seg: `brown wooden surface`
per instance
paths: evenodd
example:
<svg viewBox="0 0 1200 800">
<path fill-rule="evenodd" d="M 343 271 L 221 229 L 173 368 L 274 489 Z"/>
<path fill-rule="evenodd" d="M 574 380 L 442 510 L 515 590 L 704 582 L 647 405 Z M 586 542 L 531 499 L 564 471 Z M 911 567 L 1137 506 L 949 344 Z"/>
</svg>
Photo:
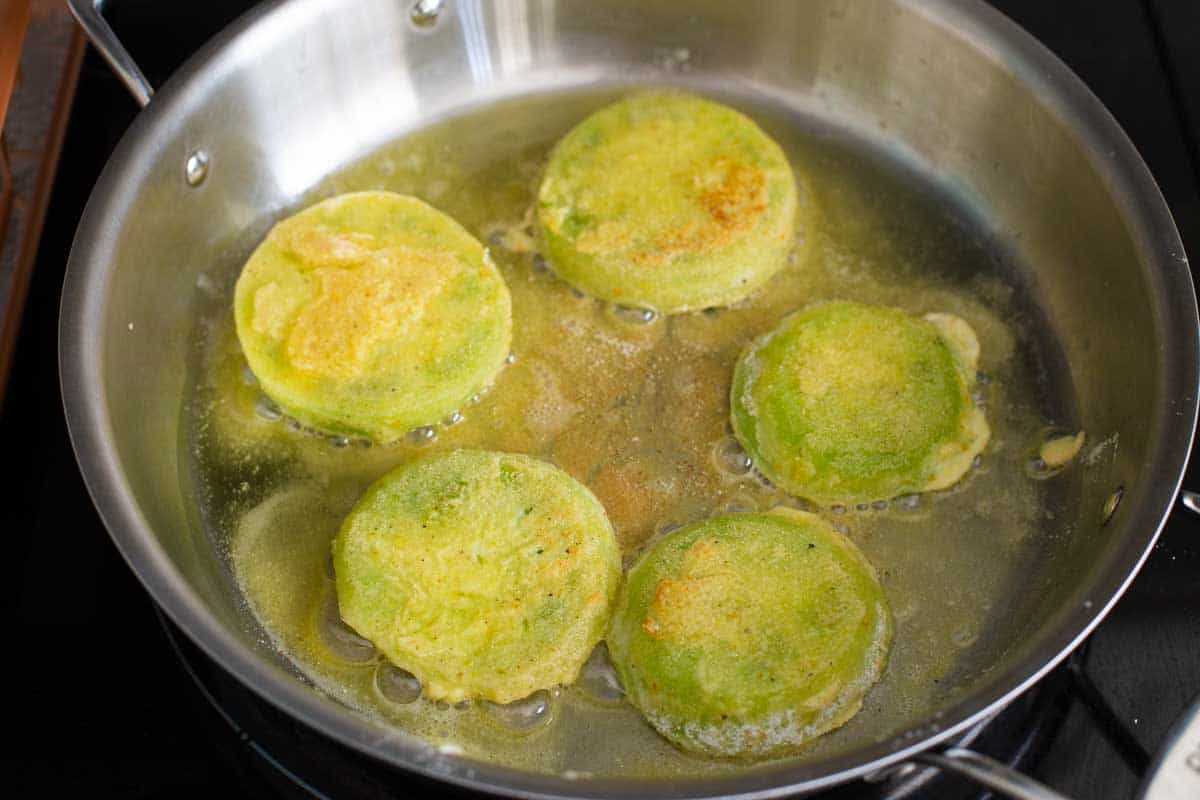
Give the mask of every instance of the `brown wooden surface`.
<svg viewBox="0 0 1200 800">
<path fill-rule="evenodd" d="M 36 253 L 84 49 L 85 42 L 63 0 L 0 0 L 0 70 L 0 79 L 6 74 L 3 65 L 11 61 L 15 66 L 11 96 L 0 94 L 4 98 L 3 145 L 11 175 L 5 180 L 10 191 L 8 215 L 0 219 L 0 405 L 1 409 L 30 275 Z M 23 47 L 10 47 L 8 23 L 24 13 Z"/>
<path fill-rule="evenodd" d="M 3 131 L 7 108 L 16 83 L 19 60 L 26 29 L 30 18 L 31 6 L 30 0 L 0 0 L 0 132 Z"/>
</svg>

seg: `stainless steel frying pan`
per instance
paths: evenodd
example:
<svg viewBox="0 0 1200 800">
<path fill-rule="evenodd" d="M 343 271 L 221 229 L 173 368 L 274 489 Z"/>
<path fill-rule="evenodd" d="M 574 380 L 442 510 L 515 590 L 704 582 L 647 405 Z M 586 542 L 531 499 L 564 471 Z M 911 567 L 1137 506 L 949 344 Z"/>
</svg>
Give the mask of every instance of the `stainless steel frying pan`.
<svg viewBox="0 0 1200 800">
<path fill-rule="evenodd" d="M 335 739 L 404 769 L 487 791 L 529 797 L 763 797 L 810 791 L 919 762 L 965 771 L 1020 798 L 1054 796 L 960 747 L 967 732 L 1037 680 L 1083 639 L 1119 597 L 1152 546 L 1175 497 L 1195 429 L 1199 355 L 1196 304 L 1186 258 L 1167 207 L 1137 152 L 1097 99 L 1049 51 L 980 0 L 739 0 L 294 0 L 260 5 L 198 53 L 155 95 L 99 15 L 99 0 L 71 0 L 80 22 L 144 107 L 96 185 L 74 243 L 63 297 L 60 354 L 67 419 L 84 477 L 116 544 L 157 602 L 213 658 L 272 703 Z M 204 270 L 241 259 L 275 214 L 334 169 L 435 118 L 507 96 L 601 83 L 679 82 L 773 102 L 886 141 L 951 180 L 1013 247 L 1065 356 L 1083 427 L 1119 443 L 1103 466 L 1086 470 L 1074 533 L 1048 545 L 1004 624 L 988 635 L 987 663 L 963 693 L 907 730 L 828 758 L 750 768 L 735 776 L 677 781 L 578 779 L 524 772 L 441 752 L 318 694 L 253 634 L 229 585 L 224 566 L 190 519 L 192 502 L 178 476 L 179 424 L 196 277 Z"/>
</svg>

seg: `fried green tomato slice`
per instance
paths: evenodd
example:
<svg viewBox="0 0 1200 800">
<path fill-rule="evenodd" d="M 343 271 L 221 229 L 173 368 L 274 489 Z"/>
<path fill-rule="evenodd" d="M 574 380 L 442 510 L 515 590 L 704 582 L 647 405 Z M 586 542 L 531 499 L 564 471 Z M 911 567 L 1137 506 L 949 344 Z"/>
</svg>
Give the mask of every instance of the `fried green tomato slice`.
<svg viewBox="0 0 1200 800">
<path fill-rule="evenodd" d="M 753 121 L 728 107 L 687 94 L 658 92 L 633 95 L 594 113 L 569 132 L 553 149 L 538 191 L 536 216 L 543 246 L 558 275 L 581 290 L 607 301 L 669 313 L 731 304 L 750 294 L 783 266 L 794 237 L 798 200 L 794 176 L 784 152 Z"/>
<path fill-rule="evenodd" d="M 235 327 L 246 358 L 263 391 L 289 415 L 314 428 L 386 442 L 396 439 L 412 428 L 435 423 L 457 408 L 494 377 L 509 351 L 511 339 L 511 301 L 506 285 L 481 244 L 455 221 L 417 199 L 379 190 L 332 197 L 276 224 L 246 262 L 235 288 Z"/>
<path fill-rule="evenodd" d="M 890 645 L 893 622 L 873 569 L 858 549 L 818 516 L 779 507 L 771 512 L 726 514 L 684 526 L 656 542 L 629 570 L 606 642 L 629 698 L 658 732 L 683 749 L 711 756 L 751 759 L 784 755 L 848 721 L 860 708 L 865 695 L 882 675 Z"/>
<path fill-rule="evenodd" d="M 731 415 L 735 434 L 762 473 L 788 493 L 824 504 L 863 503 L 952 486 L 966 473 L 991 436 L 984 413 L 971 402 L 970 390 L 975 378 L 980 347 L 972 329 L 961 317 L 933 313 L 921 318 L 900 309 L 832 301 L 801 310 L 749 345 L 736 366 L 731 392 Z"/>
<path fill-rule="evenodd" d="M 620 557 L 613 531 L 601 505 L 585 487 L 554 466 L 524 455 L 459 449 L 405 465 L 375 481 L 345 520 L 332 545 L 337 596 L 342 619 L 376 646 L 390 661 L 418 677 L 428 698 L 453 702 L 474 698 L 507 704 L 537 691 L 572 682 L 602 635 L 612 610 L 621 575 Z"/>
</svg>

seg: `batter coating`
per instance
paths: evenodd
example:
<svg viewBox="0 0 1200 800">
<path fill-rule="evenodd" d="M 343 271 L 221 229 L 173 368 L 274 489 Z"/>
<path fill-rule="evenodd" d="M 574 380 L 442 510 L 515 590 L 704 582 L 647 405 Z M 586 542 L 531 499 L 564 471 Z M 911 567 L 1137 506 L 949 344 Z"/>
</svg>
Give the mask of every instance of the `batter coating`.
<svg viewBox="0 0 1200 800">
<path fill-rule="evenodd" d="M 338 603 L 343 620 L 377 647 L 392 663 L 416 675 L 427 698 L 454 702 L 476 697 L 504 704 L 557 685 L 571 683 L 601 637 L 610 615 L 622 570 L 614 534 L 601 505 L 585 487 L 557 468 L 529 456 L 459 449 L 398 467 L 373 484 L 345 520 L 333 544 Z"/>
<path fill-rule="evenodd" d="M 249 364 L 265 392 L 286 413 L 310 427 L 389 442 L 418 426 L 437 423 L 492 379 L 508 353 L 511 341 L 511 302 L 506 285 L 481 244 L 452 219 L 415 198 L 387 192 L 373 191 L 342 195 L 324 201 L 276 224 L 248 260 L 236 284 L 235 307 L 236 331 Z"/>
<path fill-rule="evenodd" d="M 972 403 L 970 390 L 975 378 L 980 345 L 967 322 L 950 314 L 931 314 L 921 319 L 900 309 L 846 302 L 832 302 L 808 307 L 785 318 L 774 330 L 751 343 L 737 363 L 731 393 L 732 422 L 736 436 L 763 474 L 790 494 L 825 504 L 873 502 L 908 493 L 946 488 L 959 480 L 986 445 L 991 433 L 983 412 Z"/>
<path fill-rule="evenodd" d="M 884 670 L 892 633 L 891 617 L 873 569 L 856 547 L 816 515 L 779 507 L 771 512 L 726 514 L 680 528 L 655 543 L 628 572 L 607 643 L 628 697 L 658 732 L 682 748 L 710 756 L 761 758 L 787 754 L 846 722 L 860 709 L 863 698 Z"/>
<path fill-rule="evenodd" d="M 559 277 L 593 296 L 621 304 L 670 313 L 731 304 L 749 295 L 784 265 L 794 237 L 798 204 L 796 182 L 784 153 L 753 121 L 732 109 L 701 98 L 677 92 L 652 92 L 633 95 L 594 113 L 569 132 L 554 148 L 538 191 L 536 217 L 545 251 Z"/>
</svg>

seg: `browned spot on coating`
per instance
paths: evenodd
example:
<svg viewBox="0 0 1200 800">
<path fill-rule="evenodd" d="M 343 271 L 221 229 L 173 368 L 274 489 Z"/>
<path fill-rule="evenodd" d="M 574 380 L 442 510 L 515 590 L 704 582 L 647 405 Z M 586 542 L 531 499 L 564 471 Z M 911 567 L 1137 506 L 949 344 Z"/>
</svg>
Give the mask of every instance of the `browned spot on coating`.
<svg viewBox="0 0 1200 800">
<path fill-rule="evenodd" d="M 404 335 L 423 318 L 429 302 L 444 289 L 458 265 L 450 254 L 393 247 L 374 251 L 353 267 L 320 266 L 314 272 L 320 283 L 320 295 L 299 310 L 286 344 L 288 358 L 294 366 L 320 375 L 348 380 L 359 375 L 379 345 Z"/>
<path fill-rule="evenodd" d="M 692 220 L 680 227 L 663 232 L 655 240 L 652 246 L 635 253 L 633 257 L 637 263 L 651 265 L 661 263 L 682 254 L 712 251 L 725 246 L 754 226 L 767 209 L 766 175 L 761 170 L 742 161 L 721 157 L 713 161 L 711 168 L 695 176 L 694 182 L 698 191 L 697 202 L 707 216 Z"/>
<path fill-rule="evenodd" d="M 737 573 L 728 562 L 723 547 L 717 542 L 701 539 L 691 545 L 685 555 L 677 578 L 660 578 L 642 624 L 643 631 L 655 638 L 669 638 L 676 641 L 726 641 L 732 644 L 744 638 L 738 622 L 743 616 L 737 599 L 741 581 Z"/>
<path fill-rule="evenodd" d="M 634 263 L 644 266 L 663 264 L 681 255 L 702 253 L 720 249 L 753 228 L 766 212 L 768 204 L 766 175 L 763 170 L 735 157 L 718 156 L 702 167 L 693 162 L 667 182 L 668 186 L 684 185 L 672 209 L 653 216 L 634 214 L 619 218 L 599 221 L 578 234 L 574 245 L 580 252 L 598 254 L 627 252 Z"/>
<path fill-rule="evenodd" d="M 744 230 L 752 226 L 767 207 L 766 181 L 762 171 L 742 162 L 722 158 L 715 162 L 716 173 L 720 176 L 700 193 L 701 203 L 712 217 L 726 229 Z"/>
<path fill-rule="evenodd" d="M 312 269 L 320 267 L 349 267 L 369 257 L 379 246 L 375 238 L 367 233 L 347 231 L 341 232 L 323 224 L 310 225 L 306 216 L 283 221 L 274 227 L 269 234 L 269 238 L 280 250 L 297 258 L 301 269 Z"/>
</svg>

